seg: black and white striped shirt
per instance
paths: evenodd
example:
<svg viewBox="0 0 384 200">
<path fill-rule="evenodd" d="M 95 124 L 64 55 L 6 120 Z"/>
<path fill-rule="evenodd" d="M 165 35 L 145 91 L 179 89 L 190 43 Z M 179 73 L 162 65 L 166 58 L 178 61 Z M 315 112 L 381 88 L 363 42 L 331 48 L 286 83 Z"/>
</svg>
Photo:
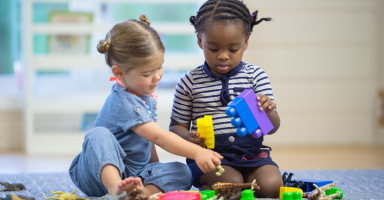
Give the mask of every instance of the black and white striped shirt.
<svg viewBox="0 0 384 200">
<path fill-rule="evenodd" d="M 196 123 L 197 119 L 202 118 L 206 115 L 211 115 L 213 120 L 214 134 L 232 133 L 236 133 L 237 128 L 233 127 L 230 121 L 232 119 L 226 116 L 225 111 L 228 107 L 226 106 L 245 89 L 253 88 L 256 94 L 261 93 L 268 96 L 273 102 L 275 102 L 271 85 L 266 73 L 259 67 L 246 62 L 241 62 L 238 66 L 232 70 L 230 74 L 222 77 L 217 76 L 207 69 L 209 68 L 205 62 L 205 64 L 193 69 L 183 76 L 176 87 L 175 92 L 171 118 L 173 120 L 180 123 L 188 123 L 192 122 L 191 130 L 196 132 L 197 128 Z"/>
</svg>

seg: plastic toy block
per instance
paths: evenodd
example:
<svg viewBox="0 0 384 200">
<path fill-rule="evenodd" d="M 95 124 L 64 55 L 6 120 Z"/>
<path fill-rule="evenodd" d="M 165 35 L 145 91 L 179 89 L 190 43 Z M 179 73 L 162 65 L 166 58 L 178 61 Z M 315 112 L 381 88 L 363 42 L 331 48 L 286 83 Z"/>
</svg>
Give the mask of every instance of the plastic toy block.
<svg viewBox="0 0 384 200">
<path fill-rule="evenodd" d="M 340 196 L 338 197 L 333 198 L 335 199 L 342 199 L 343 195 L 343 191 L 340 189 L 336 188 L 332 188 L 330 189 L 325 191 L 325 194 L 328 195 L 336 194 L 338 191 L 340 194 Z"/>
<path fill-rule="evenodd" d="M 255 199 L 254 195 L 254 191 L 250 189 L 246 189 L 242 191 L 241 194 L 241 199 L 239 200 L 253 200 Z"/>
<path fill-rule="evenodd" d="M 212 190 L 204 190 L 200 192 L 200 194 L 202 198 L 202 200 L 204 200 L 212 198 L 216 195 L 214 191 Z"/>
<path fill-rule="evenodd" d="M 298 188 L 288 187 L 280 187 L 280 193 L 279 198 L 282 199 L 283 199 L 283 194 L 286 192 L 292 192 L 290 193 L 296 192 L 300 192 L 301 194 L 301 198 L 303 194 L 303 191 L 302 190 Z"/>
<path fill-rule="evenodd" d="M 267 134 L 274 128 L 269 118 L 264 110 L 262 111 L 259 110 L 260 106 L 257 105 L 258 101 L 253 89 L 246 89 L 236 98 L 244 98 L 247 104 L 258 124 L 260 128 L 253 132 L 252 135 L 254 138 L 258 138 L 262 136 Z"/>
<path fill-rule="evenodd" d="M 296 191 L 294 192 L 284 192 L 283 194 L 283 198 L 281 199 L 286 200 L 302 200 L 302 198 L 300 197 L 302 197 L 300 192 Z"/>
<path fill-rule="evenodd" d="M 247 104 L 244 98 L 238 97 L 236 97 L 232 102 L 228 104 L 229 108 L 227 108 L 225 112 L 228 117 L 234 117 L 231 121 L 231 122 L 234 127 L 238 127 L 237 131 L 237 135 L 240 137 L 244 137 L 245 135 L 253 133 L 259 126 Z"/>
<path fill-rule="evenodd" d="M 215 140 L 213 127 L 212 116 L 208 115 L 205 115 L 204 118 L 199 118 L 197 121 L 197 131 L 199 134 L 199 138 L 205 138 L 205 145 L 210 149 L 214 149 L 215 144 Z"/>
<path fill-rule="evenodd" d="M 202 200 L 200 193 L 196 192 L 186 192 L 170 191 L 160 196 L 159 200 L 181 200 L 179 199 L 188 200 Z"/>
<path fill-rule="evenodd" d="M 314 183 L 319 187 L 332 183 L 334 182 L 332 181 L 324 181 L 320 180 L 304 179 L 296 179 L 299 181 L 303 181 L 304 183 L 305 184 L 301 187 L 300 187 L 303 191 L 304 192 L 310 192 L 316 189 L 313 185 Z M 293 183 L 293 181 L 290 182 Z"/>
</svg>

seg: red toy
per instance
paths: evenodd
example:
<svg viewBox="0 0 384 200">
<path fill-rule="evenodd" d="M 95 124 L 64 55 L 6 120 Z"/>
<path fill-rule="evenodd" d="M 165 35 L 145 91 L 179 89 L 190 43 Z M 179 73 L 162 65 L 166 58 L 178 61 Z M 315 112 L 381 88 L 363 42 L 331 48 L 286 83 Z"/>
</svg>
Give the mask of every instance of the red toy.
<svg viewBox="0 0 384 200">
<path fill-rule="evenodd" d="M 201 196 L 199 192 L 181 192 L 171 191 L 159 196 L 161 197 L 157 200 L 202 200 Z"/>
</svg>

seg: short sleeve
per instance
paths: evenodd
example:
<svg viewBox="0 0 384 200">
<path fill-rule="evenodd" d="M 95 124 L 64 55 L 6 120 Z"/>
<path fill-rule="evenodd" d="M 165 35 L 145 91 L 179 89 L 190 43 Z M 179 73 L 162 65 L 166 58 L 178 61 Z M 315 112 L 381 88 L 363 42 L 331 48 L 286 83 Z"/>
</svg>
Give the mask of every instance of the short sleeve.
<svg viewBox="0 0 384 200">
<path fill-rule="evenodd" d="M 151 121 L 152 121 L 149 114 L 147 112 L 146 106 L 141 98 L 136 96 L 129 93 L 126 93 L 126 95 L 122 95 L 123 101 L 119 101 L 121 102 L 118 106 L 118 114 L 119 118 L 117 120 L 117 126 L 119 127 L 126 132 L 133 127 L 137 126 L 137 125 Z"/>
<path fill-rule="evenodd" d="M 267 96 L 275 103 L 275 99 L 273 93 L 272 87 L 269 79 L 265 71 L 260 68 L 261 67 L 255 66 L 255 70 L 253 74 L 253 82 L 254 90 L 257 96 L 260 93 Z M 275 111 L 277 111 L 277 108 L 275 108 Z"/>
<path fill-rule="evenodd" d="M 193 81 L 192 83 L 193 78 L 191 72 L 190 72 L 180 79 L 180 80 L 176 87 L 175 91 L 173 104 L 171 116 L 171 119 L 177 122 L 182 123 L 190 123 L 192 118 L 192 93 Z"/>
</svg>

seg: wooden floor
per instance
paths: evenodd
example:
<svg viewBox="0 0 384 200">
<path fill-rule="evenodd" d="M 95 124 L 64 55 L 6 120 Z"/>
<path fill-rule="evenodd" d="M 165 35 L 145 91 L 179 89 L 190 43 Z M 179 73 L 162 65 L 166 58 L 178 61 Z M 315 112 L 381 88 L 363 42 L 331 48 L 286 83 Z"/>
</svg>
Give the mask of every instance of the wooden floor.
<svg viewBox="0 0 384 200">
<path fill-rule="evenodd" d="M 384 148 L 374 147 L 302 147 L 298 148 L 286 147 L 274 148 L 271 154 L 273 159 L 279 166 L 281 170 L 321 169 L 384 169 Z M 28 156 L 21 152 L 11 152 L 0 152 L 0 174 L 13 173 L 36 173 L 59 172 L 67 172 L 70 165 L 75 155 L 65 156 Z M 178 161 L 185 162 L 185 158 L 168 154 L 161 150 L 158 150 L 160 159 L 161 162 Z"/>
</svg>

